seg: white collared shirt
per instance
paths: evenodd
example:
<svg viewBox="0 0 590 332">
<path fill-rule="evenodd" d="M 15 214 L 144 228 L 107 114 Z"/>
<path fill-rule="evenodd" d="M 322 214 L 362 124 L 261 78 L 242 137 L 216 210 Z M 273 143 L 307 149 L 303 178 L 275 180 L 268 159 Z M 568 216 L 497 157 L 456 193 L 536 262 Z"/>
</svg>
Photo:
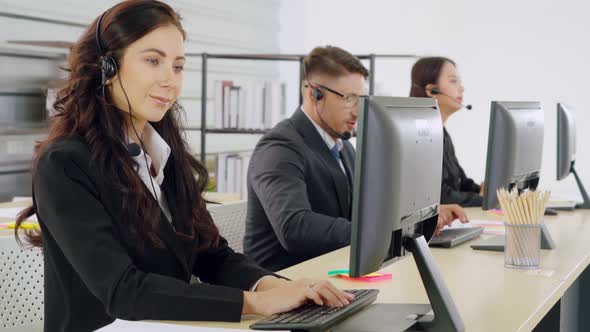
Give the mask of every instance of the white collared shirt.
<svg viewBox="0 0 590 332">
<path fill-rule="evenodd" d="M 324 141 L 327 145 L 331 152 L 335 145 L 340 153 L 344 145 L 341 138 L 335 139 L 331 136 L 319 125 L 304 111 L 301 105 L 301 110 L 306 116 L 309 120 L 314 126 Z M 341 168 L 346 176 L 346 171 L 341 158 L 339 158 L 338 161 Z"/>
<path fill-rule="evenodd" d="M 168 205 L 161 188 L 164 178 L 164 169 L 169 158 L 171 150 L 169 146 L 150 124 L 146 122 L 142 134 L 142 141 L 148 153 L 146 155 L 142 148 L 140 154 L 132 158 L 137 162 L 138 166 L 137 172 L 143 182 L 155 198 L 157 197 L 159 205 L 169 222 L 173 222 Z M 152 176 L 149 169 L 152 165 L 156 172 L 156 177 Z M 147 157 L 147 166 L 145 159 Z"/>
</svg>

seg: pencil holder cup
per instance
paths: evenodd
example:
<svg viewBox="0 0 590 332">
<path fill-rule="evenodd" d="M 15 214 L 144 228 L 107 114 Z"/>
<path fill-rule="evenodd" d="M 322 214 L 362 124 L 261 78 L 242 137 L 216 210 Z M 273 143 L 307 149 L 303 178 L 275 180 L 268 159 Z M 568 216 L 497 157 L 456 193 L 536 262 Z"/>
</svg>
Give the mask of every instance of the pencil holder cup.
<svg viewBox="0 0 590 332">
<path fill-rule="evenodd" d="M 541 241 L 541 228 L 542 224 L 519 224 L 505 223 L 505 266 L 507 267 L 525 269 L 531 269 L 538 268 L 540 263 Z"/>
</svg>

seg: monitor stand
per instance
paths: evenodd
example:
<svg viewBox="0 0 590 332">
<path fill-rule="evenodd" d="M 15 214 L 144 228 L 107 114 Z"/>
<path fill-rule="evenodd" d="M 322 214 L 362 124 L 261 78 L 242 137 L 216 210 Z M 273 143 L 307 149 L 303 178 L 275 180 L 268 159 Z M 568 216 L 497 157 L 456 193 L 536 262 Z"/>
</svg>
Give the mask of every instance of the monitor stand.
<svg viewBox="0 0 590 332">
<path fill-rule="evenodd" d="M 583 199 L 583 203 L 575 205 L 577 209 L 590 209 L 590 199 L 578 175 L 575 169 L 573 164 L 572 163 L 571 171 L 574 175 L 576 181 L 580 191 Z"/>
<path fill-rule="evenodd" d="M 429 332 L 440 331 L 465 331 L 464 323 L 452 299 L 424 236 L 407 236 L 403 238 L 405 248 L 412 252 L 416 264 L 425 288 L 430 304 L 373 304 L 345 321 L 333 329 L 334 332 L 369 331 L 374 332 L 385 331 L 389 332 L 398 331 L 425 331 Z"/>
<path fill-rule="evenodd" d="M 496 236 L 474 243 L 471 247 L 476 250 L 499 251 L 504 251 L 505 243 L 505 235 L 499 235 L 501 236 Z M 556 248 L 556 246 L 545 224 L 542 224 L 541 229 L 541 249 L 551 250 Z"/>
</svg>

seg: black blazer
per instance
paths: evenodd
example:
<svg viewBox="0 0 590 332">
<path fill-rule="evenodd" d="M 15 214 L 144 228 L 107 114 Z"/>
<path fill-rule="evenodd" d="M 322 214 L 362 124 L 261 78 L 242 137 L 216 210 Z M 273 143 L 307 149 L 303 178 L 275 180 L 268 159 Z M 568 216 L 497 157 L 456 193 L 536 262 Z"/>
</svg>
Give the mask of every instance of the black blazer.
<svg viewBox="0 0 590 332">
<path fill-rule="evenodd" d="M 441 204 L 457 204 L 466 207 L 477 207 L 482 205 L 483 198 L 479 194 L 481 187 L 470 178 L 468 178 L 460 165 L 455 153 L 454 145 L 450 136 L 445 127 L 444 132 L 443 161 L 443 166 L 441 192 Z"/>
<path fill-rule="evenodd" d="M 121 214 L 122 210 L 120 193 L 109 184 L 109 179 L 99 175 L 91 157 L 88 145 L 80 139 L 72 138 L 55 142 L 41 155 L 33 184 L 33 197 L 41 227 L 44 244 L 45 314 L 45 331 L 93 331 L 112 322 L 116 318 L 131 320 L 185 320 L 240 321 L 243 302 L 243 290 L 247 290 L 260 278 L 269 273 L 230 249 L 225 241 L 217 248 L 195 254 L 193 249 L 200 241 L 197 235 L 194 241 L 181 241 L 162 212 L 157 234 L 164 244 L 163 248 L 145 244 L 143 252 L 139 252 L 129 233 L 122 226 Z M 177 232 L 186 231 L 177 218 L 174 201 L 170 169 L 166 166 L 163 187 Z M 203 284 L 188 284 L 192 274 L 199 277 Z"/>
<path fill-rule="evenodd" d="M 253 153 L 248 170 L 248 206 L 244 245 L 245 254 L 253 259 L 264 267 L 275 271 L 348 245 L 350 241 L 351 223 L 351 193 L 355 151 L 351 144 L 345 141 L 341 156 L 347 174 L 344 173 L 310 119 L 299 108 L 292 117 L 281 122 L 260 140 Z"/>
</svg>

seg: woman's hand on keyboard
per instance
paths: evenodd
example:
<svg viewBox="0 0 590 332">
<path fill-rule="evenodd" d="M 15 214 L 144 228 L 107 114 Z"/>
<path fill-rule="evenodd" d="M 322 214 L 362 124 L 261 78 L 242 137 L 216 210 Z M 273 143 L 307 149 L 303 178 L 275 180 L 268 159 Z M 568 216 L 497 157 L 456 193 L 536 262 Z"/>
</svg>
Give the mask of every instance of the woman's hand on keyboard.
<svg viewBox="0 0 590 332">
<path fill-rule="evenodd" d="M 306 287 L 314 291 L 319 294 L 322 300 L 327 306 L 340 307 L 344 306 L 350 303 L 354 297 L 353 295 L 345 292 L 341 290 L 336 287 L 330 282 L 325 280 L 321 280 L 299 279 L 300 280 L 291 281 L 293 287 Z"/>
<path fill-rule="evenodd" d="M 267 316 L 277 313 L 286 312 L 295 309 L 308 302 L 312 302 L 318 305 L 324 305 L 337 307 L 341 307 L 350 303 L 354 296 L 338 289 L 328 281 L 318 281 L 303 279 L 301 280 L 285 282 L 283 286 L 257 292 L 244 292 L 244 302 L 242 314 L 257 314 Z"/>
</svg>

